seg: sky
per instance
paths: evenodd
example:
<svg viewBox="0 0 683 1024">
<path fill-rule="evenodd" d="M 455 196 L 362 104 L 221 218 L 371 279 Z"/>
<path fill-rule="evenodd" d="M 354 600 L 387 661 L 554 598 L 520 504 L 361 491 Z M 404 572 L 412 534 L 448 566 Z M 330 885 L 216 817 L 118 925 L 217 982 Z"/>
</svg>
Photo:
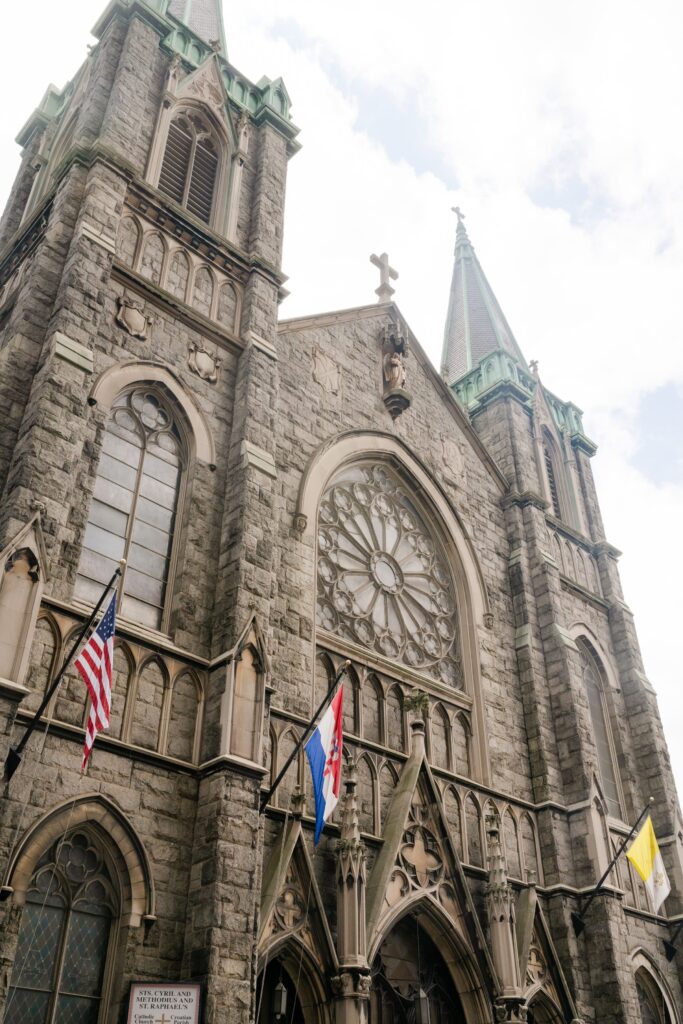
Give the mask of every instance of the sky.
<svg viewBox="0 0 683 1024">
<path fill-rule="evenodd" d="M 683 701 L 677 632 L 683 628 L 683 556 L 676 540 L 683 513 L 683 139 L 680 127 L 683 93 L 683 7 L 677 2 L 502 0 L 347 1 L 342 5 L 300 0 L 260 0 L 259 4 L 226 5 L 225 22 L 230 62 L 252 79 L 284 77 L 303 148 L 289 166 L 284 262 L 290 294 L 281 308 L 282 318 L 374 302 L 378 279 L 369 254 L 387 252 L 399 274 L 395 298 L 424 349 L 439 364 L 453 254 L 455 219 L 450 207 L 461 206 L 472 242 L 524 354 L 538 361 L 541 379 L 552 392 L 584 409 L 586 433 L 600 445 L 593 463 L 609 543 L 624 551 L 620 567 L 626 601 L 634 612 L 648 677 L 656 690 L 680 790 L 683 794 Z M 104 5 L 103 0 L 35 0 L 2 12 L 8 46 L 0 66 L 0 93 L 13 99 L 0 105 L 0 197 L 7 193 L 18 164 L 18 147 L 11 142 L 50 82 L 65 85 L 85 56 L 91 28 Z"/>
</svg>

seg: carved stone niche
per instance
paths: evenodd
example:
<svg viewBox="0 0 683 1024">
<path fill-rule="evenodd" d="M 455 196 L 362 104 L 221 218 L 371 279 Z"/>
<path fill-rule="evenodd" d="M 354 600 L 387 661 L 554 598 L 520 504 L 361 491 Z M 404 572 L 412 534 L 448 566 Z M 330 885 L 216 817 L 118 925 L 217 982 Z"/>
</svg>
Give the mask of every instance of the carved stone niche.
<svg viewBox="0 0 683 1024">
<path fill-rule="evenodd" d="M 33 636 L 44 585 L 44 574 L 45 556 L 38 516 L 35 517 L 0 554 L 0 682 L 9 683 L 12 688 L 23 689 L 23 681 L 26 673 Z"/>
<path fill-rule="evenodd" d="M 385 329 L 382 338 L 383 400 L 393 419 L 395 419 L 410 406 L 412 399 L 406 388 L 407 375 L 405 365 L 408 349 L 407 337 L 400 327 L 394 324 L 390 324 Z"/>
</svg>

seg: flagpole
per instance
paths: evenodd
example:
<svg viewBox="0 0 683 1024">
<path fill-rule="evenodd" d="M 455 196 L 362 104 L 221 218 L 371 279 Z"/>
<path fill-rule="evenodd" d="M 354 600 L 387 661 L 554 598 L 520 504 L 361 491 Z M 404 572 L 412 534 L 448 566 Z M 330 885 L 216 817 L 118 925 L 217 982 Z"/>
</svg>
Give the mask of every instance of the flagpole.
<svg viewBox="0 0 683 1024">
<path fill-rule="evenodd" d="M 571 917 L 574 930 L 577 937 L 582 933 L 585 927 L 585 916 L 589 908 L 593 901 L 600 892 L 601 887 L 608 876 L 627 845 L 635 833 L 642 820 L 650 810 L 651 807 L 654 803 L 654 798 L 650 797 L 647 803 L 627 836 L 623 841 L 619 849 L 604 872 L 602 876 L 590 894 L 584 906 L 578 912 L 572 912 Z"/>
<path fill-rule="evenodd" d="M 91 615 L 78 635 L 54 681 L 48 689 L 39 707 L 21 739 L 16 747 L 10 747 L 4 766 L 5 779 L 9 782 L 21 763 L 23 750 L 36 727 L 42 715 L 57 689 L 73 657 L 85 636 L 95 620 L 106 598 L 120 576 L 126 563 L 124 558 L 120 563 L 101 595 Z"/>
<path fill-rule="evenodd" d="M 334 695 L 343 676 L 348 670 L 351 665 L 351 660 L 346 660 L 340 667 L 330 688 L 313 716 L 301 738 L 292 752 L 267 793 L 263 794 L 260 801 L 259 814 L 263 814 L 272 796 L 286 774 L 290 766 L 313 730 L 317 721 Z"/>
</svg>

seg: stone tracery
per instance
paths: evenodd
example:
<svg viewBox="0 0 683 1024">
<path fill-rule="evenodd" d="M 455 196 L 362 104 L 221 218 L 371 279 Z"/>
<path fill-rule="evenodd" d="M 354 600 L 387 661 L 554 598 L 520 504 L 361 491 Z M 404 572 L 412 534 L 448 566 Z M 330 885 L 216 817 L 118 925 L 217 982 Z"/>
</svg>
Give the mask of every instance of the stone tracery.
<svg viewBox="0 0 683 1024">
<path fill-rule="evenodd" d="M 320 505 L 318 539 L 318 595 L 317 620 L 320 627 L 402 663 L 441 682 L 460 689 L 462 685 L 453 584 L 444 551 L 417 508 L 405 484 L 386 464 L 358 463 L 341 469 L 327 488 Z"/>
</svg>

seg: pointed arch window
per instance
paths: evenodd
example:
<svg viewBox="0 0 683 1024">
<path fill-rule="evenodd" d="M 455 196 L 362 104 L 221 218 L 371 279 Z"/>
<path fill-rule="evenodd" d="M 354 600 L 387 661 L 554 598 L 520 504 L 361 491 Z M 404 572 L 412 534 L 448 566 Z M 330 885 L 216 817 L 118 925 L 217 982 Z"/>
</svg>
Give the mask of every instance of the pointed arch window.
<svg viewBox="0 0 683 1024">
<path fill-rule="evenodd" d="M 442 542 L 414 500 L 408 486 L 387 463 L 359 462 L 346 466 L 334 476 L 323 495 L 319 506 L 317 626 L 454 688 L 463 688 L 454 583 Z"/>
<path fill-rule="evenodd" d="M 648 971 L 641 969 L 636 972 L 636 987 L 638 998 L 638 1004 L 642 1021 L 642 1024 L 672 1024 L 672 1020 L 667 1006 L 667 1002 L 662 992 Z"/>
<path fill-rule="evenodd" d="M 185 446 L 178 423 L 170 406 L 157 389 L 141 387 L 124 393 L 114 402 L 106 430 L 76 579 L 75 596 L 94 604 L 121 558 L 128 560 L 122 579 L 121 615 L 156 630 L 164 627 L 172 573 L 172 555 L 186 460 Z"/>
<path fill-rule="evenodd" d="M 609 814 L 614 817 L 621 818 L 622 812 L 613 738 L 609 718 L 609 714 L 604 691 L 602 672 L 594 657 L 584 643 L 579 643 L 583 681 L 585 685 L 598 760 L 599 773 Z"/>
<path fill-rule="evenodd" d="M 560 499 L 560 488 L 559 477 L 557 467 L 557 457 L 554 445 L 549 435 L 544 431 L 543 442 L 543 456 L 549 495 L 552 507 L 552 511 L 556 518 L 561 519 L 563 510 Z"/>
<path fill-rule="evenodd" d="M 207 118 L 197 112 L 183 112 L 176 115 L 170 123 L 159 178 L 158 186 L 161 191 L 185 207 L 195 216 L 207 224 L 211 222 L 220 162 L 220 144 Z"/>
<path fill-rule="evenodd" d="M 118 905 L 114 886 L 102 852 L 89 832 L 79 830 L 60 840 L 40 858 L 32 877 L 23 913 L 5 1014 L 7 1020 L 39 1021 L 43 1024 L 58 1024 L 65 1021 L 77 1021 L 81 1024 L 96 1024 L 100 1017 L 105 971 Z"/>
</svg>

